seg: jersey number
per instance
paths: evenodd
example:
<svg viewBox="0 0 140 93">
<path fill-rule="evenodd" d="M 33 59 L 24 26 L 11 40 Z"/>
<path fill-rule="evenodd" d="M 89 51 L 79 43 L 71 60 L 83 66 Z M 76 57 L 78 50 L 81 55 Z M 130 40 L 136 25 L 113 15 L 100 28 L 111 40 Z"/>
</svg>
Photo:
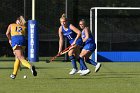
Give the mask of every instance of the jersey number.
<svg viewBox="0 0 140 93">
<path fill-rule="evenodd" d="M 22 27 L 16 27 L 16 32 L 21 32 L 22 31 Z"/>
<path fill-rule="evenodd" d="M 68 39 L 73 39 L 69 34 L 68 37 L 67 35 Z"/>
</svg>

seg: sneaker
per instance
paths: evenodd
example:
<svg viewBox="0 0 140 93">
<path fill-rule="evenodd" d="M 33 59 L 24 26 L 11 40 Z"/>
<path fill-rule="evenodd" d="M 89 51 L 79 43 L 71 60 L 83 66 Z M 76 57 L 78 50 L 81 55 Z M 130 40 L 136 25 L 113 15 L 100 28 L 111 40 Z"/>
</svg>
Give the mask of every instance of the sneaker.
<svg viewBox="0 0 140 93">
<path fill-rule="evenodd" d="M 90 70 L 88 69 L 86 70 L 82 70 L 80 75 L 83 76 L 84 76 L 90 73 Z"/>
<path fill-rule="evenodd" d="M 102 63 L 97 63 L 96 67 L 95 68 L 95 72 L 98 72 L 100 70 L 101 64 Z"/>
<path fill-rule="evenodd" d="M 82 73 L 82 70 L 80 70 L 76 73 L 80 73 L 78 74 Z"/>
<path fill-rule="evenodd" d="M 75 75 L 73 74 L 77 73 L 78 70 L 74 68 L 73 68 L 69 74 L 71 75 Z"/>
<path fill-rule="evenodd" d="M 10 78 L 15 79 L 16 77 L 16 75 L 12 74 L 11 73 Z"/>
<path fill-rule="evenodd" d="M 35 66 L 33 66 L 31 67 L 31 71 L 33 75 L 33 76 L 37 76 L 37 71 L 35 70 Z"/>
</svg>

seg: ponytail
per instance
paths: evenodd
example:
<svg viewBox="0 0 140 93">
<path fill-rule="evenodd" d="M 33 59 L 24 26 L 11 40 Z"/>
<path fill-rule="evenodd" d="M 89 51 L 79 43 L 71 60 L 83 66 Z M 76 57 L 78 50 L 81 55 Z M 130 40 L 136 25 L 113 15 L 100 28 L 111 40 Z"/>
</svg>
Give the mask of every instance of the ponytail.
<svg viewBox="0 0 140 93">
<path fill-rule="evenodd" d="M 60 22 L 62 18 L 63 19 L 67 20 L 66 15 L 67 14 L 63 13 L 60 19 Z"/>
</svg>

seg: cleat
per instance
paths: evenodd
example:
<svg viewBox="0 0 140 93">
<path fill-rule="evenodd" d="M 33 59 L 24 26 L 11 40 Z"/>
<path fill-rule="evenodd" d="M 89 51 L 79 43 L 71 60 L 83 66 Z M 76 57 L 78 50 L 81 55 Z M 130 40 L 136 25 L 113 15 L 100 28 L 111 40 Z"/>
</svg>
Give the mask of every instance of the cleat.
<svg viewBox="0 0 140 93">
<path fill-rule="evenodd" d="M 97 63 L 96 67 L 95 68 L 95 72 L 98 72 L 99 71 L 101 67 L 101 63 Z"/>
<path fill-rule="evenodd" d="M 82 70 L 80 70 L 76 73 L 80 73 L 78 74 L 82 73 Z"/>
<path fill-rule="evenodd" d="M 83 76 L 84 76 L 90 73 L 90 70 L 88 69 L 86 70 L 82 70 L 80 75 Z"/>
<path fill-rule="evenodd" d="M 33 76 L 37 76 L 37 71 L 35 70 L 35 66 L 33 66 L 31 67 L 31 71 L 33 75 Z"/>
<path fill-rule="evenodd" d="M 75 75 L 73 74 L 77 73 L 78 70 L 74 68 L 73 68 L 69 74 L 71 75 Z"/>
<path fill-rule="evenodd" d="M 16 75 L 12 74 L 11 73 L 10 78 L 15 79 L 16 77 Z"/>
</svg>

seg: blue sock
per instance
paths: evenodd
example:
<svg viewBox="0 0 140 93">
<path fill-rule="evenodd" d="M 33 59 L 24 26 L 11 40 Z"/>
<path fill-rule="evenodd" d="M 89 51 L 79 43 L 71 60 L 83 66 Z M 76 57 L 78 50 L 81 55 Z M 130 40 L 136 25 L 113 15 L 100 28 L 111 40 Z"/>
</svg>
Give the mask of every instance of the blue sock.
<svg viewBox="0 0 140 93">
<path fill-rule="evenodd" d="M 86 62 L 95 66 L 98 64 L 94 61 L 90 59 L 87 59 Z"/>
<path fill-rule="evenodd" d="M 83 70 L 83 68 L 81 64 L 80 66 L 80 70 Z M 80 65 L 80 58 L 78 58 L 78 62 Z"/>
<path fill-rule="evenodd" d="M 84 58 L 79 57 L 80 66 L 80 70 L 84 70 L 88 69 L 84 61 Z"/>
<path fill-rule="evenodd" d="M 77 66 L 76 61 L 74 55 L 70 56 L 69 57 L 70 61 L 71 60 L 73 68 L 78 69 Z"/>
</svg>

